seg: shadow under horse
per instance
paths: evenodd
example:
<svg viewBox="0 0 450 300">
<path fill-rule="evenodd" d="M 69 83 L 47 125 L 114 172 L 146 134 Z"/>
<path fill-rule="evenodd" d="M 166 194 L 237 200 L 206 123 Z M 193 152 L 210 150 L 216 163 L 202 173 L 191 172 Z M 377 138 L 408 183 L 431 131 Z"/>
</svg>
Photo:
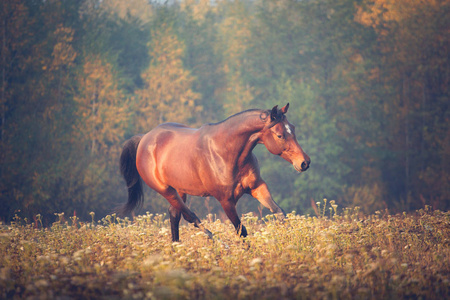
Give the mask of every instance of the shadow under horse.
<svg viewBox="0 0 450 300">
<path fill-rule="evenodd" d="M 181 216 L 187 221 L 202 229 L 212 239 L 212 233 L 202 225 L 199 218 L 185 204 L 187 194 L 197 196 L 212 196 L 218 200 L 240 236 L 247 237 L 247 230 L 241 223 L 236 210 L 236 203 L 244 193 L 250 194 L 273 213 L 285 216 L 285 212 L 273 199 L 265 182 L 261 177 L 257 160 L 252 151 L 257 144 L 263 144 L 270 153 L 280 156 L 293 165 L 298 172 L 306 171 L 310 165 L 310 158 L 302 149 L 298 143 L 295 134 L 295 128 L 286 118 L 289 104 L 280 109 L 276 106 L 269 110 L 251 109 L 236 114 L 218 123 L 204 125 L 197 129 L 176 123 L 163 123 L 146 134 L 132 137 L 124 145 L 120 160 L 121 172 L 127 184 L 128 190 L 128 201 L 119 212 L 124 216 L 143 204 L 142 181 L 165 198 L 170 204 L 169 210 L 171 226 L 172 240 L 179 241 L 179 224 Z"/>
</svg>

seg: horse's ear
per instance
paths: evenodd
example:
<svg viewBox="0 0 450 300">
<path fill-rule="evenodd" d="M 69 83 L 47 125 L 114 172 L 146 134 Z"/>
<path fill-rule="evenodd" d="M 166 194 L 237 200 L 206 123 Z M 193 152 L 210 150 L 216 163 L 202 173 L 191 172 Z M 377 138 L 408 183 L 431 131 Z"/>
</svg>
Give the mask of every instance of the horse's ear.
<svg viewBox="0 0 450 300">
<path fill-rule="evenodd" d="M 280 111 L 282 112 L 282 114 L 286 114 L 288 110 L 289 106 L 289 103 L 287 103 L 283 108 L 282 107 Z"/>
<path fill-rule="evenodd" d="M 272 108 L 271 113 L 271 120 L 273 121 L 277 119 L 278 111 L 278 105 L 276 105 Z"/>
</svg>

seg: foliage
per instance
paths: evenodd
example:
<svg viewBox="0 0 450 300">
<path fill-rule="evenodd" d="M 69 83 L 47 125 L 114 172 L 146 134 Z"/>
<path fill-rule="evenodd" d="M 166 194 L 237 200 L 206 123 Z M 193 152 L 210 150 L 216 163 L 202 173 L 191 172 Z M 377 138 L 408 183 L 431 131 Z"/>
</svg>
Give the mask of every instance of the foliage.
<svg viewBox="0 0 450 300">
<path fill-rule="evenodd" d="M 329 116 L 323 106 L 317 100 L 314 89 L 304 83 L 295 84 L 289 79 L 283 76 L 276 86 L 276 94 L 275 99 L 281 99 L 290 105 L 288 116 L 289 121 L 296 126 L 295 130 L 298 141 L 305 152 L 311 157 L 312 165 L 311 169 L 299 175 L 295 172 L 291 166 L 281 159 L 275 159 L 266 151 L 262 150 L 261 171 L 262 176 L 267 182 L 281 207 L 288 207 L 300 213 L 306 213 L 305 208 L 310 207 L 310 200 L 327 198 L 336 199 L 344 192 L 344 183 L 340 180 L 348 171 L 348 167 L 343 163 L 341 158 L 344 154 L 344 149 L 338 144 L 336 122 Z"/>
<path fill-rule="evenodd" d="M 400 1 L 363 1 L 362 5 L 358 5 L 358 10 L 355 16 L 356 21 L 375 31 L 377 43 L 370 49 L 377 57 L 366 64 L 370 66 L 363 78 L 370 82 L 372 86 L 380 86 L 383 94 L 374 99 L 378 104 L 377 114 L 381 112 L 380 116 L 373 116 L 371 124 L 377 123 L 383 139 L 373 144 L 386 154 L 377 162 L 390 165 L 384 175 L 388 194 L 397 193 L 404 199 L 407 209 L 420 206 L 420 197 L 435 206 L 445 205 L 449 198 L 448 185 L 442 181 L 448 179 L 448 139 L 449 128 L 442 130 L 441 124 L 448 122 L 448 101 L 449 97 L 448 82 L 449 70 L 443 62 L 448 61 L 449 37 L 445 30 L 450 24 L 446 16 L 450 11 L 450 1 L 425 2 L 404 0 Z M 432 135 L 442 142 L 435 143 L 429 140 L 429 131 L 434 131 Z M 431 188 L 431 181 L 434 189 L 432 195 L 428 192 Z M 381 123 L 381 116 L 385 116 L 386 120 Z M 430 179 L 437 175 L 439 179 Z M 431 177 L 422 176 L 426 173 Z M 436 175 L 430 175 L 430 171 Z"/>
<path fill-rule="evenodd" d="M 90 298 L 107 297 L 153 299 L 241 299 L 341 298 L 409 299 L 413 298 L 444 299 L 450 296 L 449 282 L 450 264 L 450 214 L 428 209 L 411 214 L 390 215 L 378 212 L 370 216 L 363 216 L 355 210 L 347 209 L 340 215 L 335 213 L 336 203 L 319 206 L 319 218 L 292 214 L 282 223 L 270 216 L 261 220 L 250 214 L 243 217 L 250 234 L 246 239 L 239 238 L 228 221 L 224 223 L 210 215 L 203 222 L 214 234 L 213 241 L 193 226 L 181 228 L 181 243 L 170 243 L 170 232 L 167 219 L 162 215 L 147 214 L 136 218 L 134 222 L 111 215 L 95 223 L 95 214 L 91 212 L 92 222 L 80 222 L 78 218 L 58 214 L 58 221 L 48 228 L 42 228 L 41 216 L 37 215 L 32 225 L 17 217 L 10 226 L 2 226 L 0 232 L 0 276 L 0 297 L 20 299 L 33 297 L 56 298 Z"/>
<path fill-rule="evenodd" d="M 152 58 L 148 69 L 143 72 L 142 76 L 144 84 L 143 88 L 135 92 L 138 98 L 136 111 L 138 112 L 138 123 L 135 127 L 141 132 L 146 132 L 161 123 L 168 121 L 182 123 L 195 123 L 196 117 L 196 113 L 201 111 L 202 107 L 195 102 L 201 96 L 192 90 L 192 86 L 194 80 L 189 71 L 183 68 L 182 58 L 184 54 L 184 45 L 178 38 L 169 24 L 163 21 L 159 28 L 152 31 L 152 41 L 150 57 Z"/>
<path fill-rule="evenodd" d="M 291 102 L 288 118 L 295 126 L 300 144 L 312 159 L 311 169 L 297 177 L 289 165 L 267 153 L 261 146 L 256 149 L 262 172 L 275 198 L 286 211 L 294 209 L 300 213 L 313 212 L 316 200 L 328 197 L 347 207 L 360 206 L 365 213 L 387 208 L 391 211 L 411 211 L 429 205 L 445 211 L 450 208 L 449 118 L 450 4 L 449 0 L 429 1 L 346 0 L 278 1 L 257 0 L 217 1 L 127 1 L 109 0 L 53 1 L 5 0 L 0 3 L 0 219 L 10 223 L 17 212 L 30 219 L 40 211 L 45 224 L 52 224 L 56 212 L 75 213 L 85 221 L 92 210 L 103 217 L 126 198 L 126 188 L 119 176 L 118 157 L 122 143 L 133 135 L 146 132 L 161 122 L 182 122 L 191 126 L 220 121 L 233 113 L 250 108 L 267 108 Z M 222 212 L 214 199 L 188 201 L 200 215 Z M 150 191 L 145 206 L 153 213 L 166 211 L 168 203 Z M 241 201 L 238 208 L 243 212 L 258 211 L 257 201 Z"/>
<path fill-rule="evenodd" d="M 230 115 L 241 111 L 248 107 L 253 98 L 252 89 L 246 82 L 245 78 L 249 60 L 248 55 L 248 47 L 251 36 L 250 26 L 252 19 L 245 4 L 241 1 L 237 1 L 233 3 L 224 1 L 218 4 L 218 14 L 224 17 L 217 23 L 218 39 L 216 46 L 216 52 L 219 53 L 222 60 L 219 71 L 223 73 L 223 82 L 220 91 L 219 99 L 227 115 Z"/>
<path fill-rule="evenodd" d="M 120 139 L 124 134 L 126 123 L 128 110 L 127 103 L 119 90 L 118 90 L 113 70 L 109 63 L 102 62 L 100 58 L 96 56 L 86 56 L 83 71 L 80 75 L 80 93 L 73 98 L 77 104 L 77 109 L 76 111 L 78 119 L 74 125 L 75 139 L 85 145 L 87 151 L 92 155 L 99 155 L 117 158 L 117 154 L 110 153 L 113 148 L 109 145 L 116 145 L 120 143 Z"/>
</svg>

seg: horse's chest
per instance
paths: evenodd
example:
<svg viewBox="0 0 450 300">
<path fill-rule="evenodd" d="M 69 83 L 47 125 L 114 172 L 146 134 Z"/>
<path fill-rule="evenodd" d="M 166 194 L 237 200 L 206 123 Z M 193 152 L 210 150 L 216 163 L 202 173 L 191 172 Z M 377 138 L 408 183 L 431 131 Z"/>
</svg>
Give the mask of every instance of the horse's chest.
<svg viewBox="0 0 450 300">
<path fill-rule="evenodd" d="M 235 188 L 234 187 L 233 195 L 236 200 L 240 198 L 244 193 L 245 191 L 244 187 L 243 187 L 241 182 L 238 182 Z"/>
<path fill-rule="evenodd" d="M 238 199 L 248 190 L 248 183 L 247 176 L 243 176 L 240 174 L 234 174 L 234 176 L 230 177 L 228 184 L 223 187 L 224 197 L 227 198 L 233 198 L 237 200 Z"/>
</svg>

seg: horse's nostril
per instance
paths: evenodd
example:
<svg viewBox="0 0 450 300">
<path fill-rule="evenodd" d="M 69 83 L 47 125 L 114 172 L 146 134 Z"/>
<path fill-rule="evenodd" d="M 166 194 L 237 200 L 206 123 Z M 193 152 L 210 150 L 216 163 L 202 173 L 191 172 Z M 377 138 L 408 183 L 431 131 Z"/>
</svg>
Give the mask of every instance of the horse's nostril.
<svg viewBox="0 0 450 300">
<path fill-rule="evenodd" d="M 302 161 L 301 167 L 303 171 L 307 170 L 309 166 L 309 162 L 305 161 L 303 163 Z"/>
</svg>

